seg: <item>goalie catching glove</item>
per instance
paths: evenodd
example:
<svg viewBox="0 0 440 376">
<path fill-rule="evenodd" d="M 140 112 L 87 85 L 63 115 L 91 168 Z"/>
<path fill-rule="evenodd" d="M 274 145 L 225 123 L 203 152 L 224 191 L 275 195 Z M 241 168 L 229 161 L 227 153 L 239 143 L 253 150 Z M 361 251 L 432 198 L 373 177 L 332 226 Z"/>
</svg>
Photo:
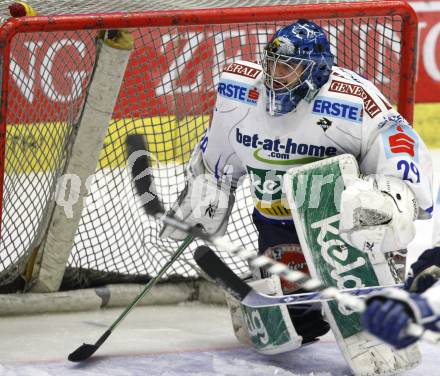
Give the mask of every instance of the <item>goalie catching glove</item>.
<svg viewBox="0 0 440 376">
<path fill-rule="evenodd" d="M 215 177 L 205 166 L 201 149 L 197 146 L 188 164 L 186 172 L 186 186 L 173 206 L 166 214 L 166 216 L 178 218 L 182 220 L 189 225 L 194 226 L 198 225 L 202 227 L 207 234 L 214 236 L 222 236 L 226 231 L 229 216 L 232 210 L 235 199 L 235 187 L 226 179 L 219 181 Z M 174 240 L 183 240 L 187 234 L 168 225 L 164 225 L 160 234 L 161 238 L 170 238 Z"/>
<path fill-rule="evenodd" d="M 342 192 L 340 212 L 341 216 L 339 228 L 341 238 L 349 244 L 360 250 L 372 252 L 379 251 L 385 253 L 405 249 L 415 235 L 415 227 L 414 222 L 418 214 L 418 207 L 416 199 L 413 193 L 406 183 L 400 179 L 392 176 L 378 175 L 371 175 L 357 179 Z"/>
</svg>

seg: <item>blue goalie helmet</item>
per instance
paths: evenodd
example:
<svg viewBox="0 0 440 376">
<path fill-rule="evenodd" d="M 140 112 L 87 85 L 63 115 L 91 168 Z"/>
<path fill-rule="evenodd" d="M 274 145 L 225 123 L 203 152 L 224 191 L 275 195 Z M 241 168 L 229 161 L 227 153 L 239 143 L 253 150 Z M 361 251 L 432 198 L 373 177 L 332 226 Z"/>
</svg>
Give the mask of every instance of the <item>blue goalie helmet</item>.
<svg viewBox="0 0 440 376">
<path fill-rule="evenodd" d="M 272 116 L 280 116 L 293 111 L 301 100 L 307 97 L 313 97 L 320 88 L 328 81 L 334 61 L 334 57 L 330 50 L 330 45 L 322 28 L 313 22 L 301 19 L 294 23 L 279 29 L 273 36 L 265 48 L 262 63 L 264 74 L 264 79 L 267 95 L 266 109 Z"/>
</svg>

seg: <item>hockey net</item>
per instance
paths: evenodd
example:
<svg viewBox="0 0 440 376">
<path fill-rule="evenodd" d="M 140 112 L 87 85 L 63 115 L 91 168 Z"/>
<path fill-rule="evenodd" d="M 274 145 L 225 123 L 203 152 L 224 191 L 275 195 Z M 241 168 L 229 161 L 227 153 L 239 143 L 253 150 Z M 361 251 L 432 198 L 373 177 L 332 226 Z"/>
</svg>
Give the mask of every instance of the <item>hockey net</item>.
<svg viewBox="0 0 440 376">
<path fill-rule="evenodd" d="M 166 3 L 159 1 L 99 2 L 39 1 L 30 2 L 40 15 L 34 18 L 7 20 L 8 11 L 3 4 L 0 52 L 3 82 L 0 143 L 5 151 L 3 173 L 0 251 L 0 291 L 9 292 L 32 287 L 40 277 L 38 270 L 50 256 L 43 253 L 54 204 L 68 209 L 74 199 L 71 190 L 72 180 L 61 180 L 70 156 L 69 142 L 74 136 L 95 62 L 95 39 L 98 29 L 129 28 L 134 38 L 134 46 L 94 174 L 84 184 L 91 185 L 68 258 L 63 266 L 64 278 L 48 290 L 82 288 L 110 283 L 141 282 L 156 274 L 178 246 L 177 242 L 159 239 L 157 221 L 145 216 L 134 192 L 127 169 L 124 144 L 126 136 L 133 133 L 144 134 L 155 161 L 153 167 L 158 193 L 168 209 L 184 186 L 183 170 L 192 150 L 208 125 L 216 93 L 216 84 L 223 67 L 236 59 L 258 60 L 269 37 L 278 27 L 298 18 L 313 19 L 326 29 L 337 63 L 371 79 L 408 119 L 412 118 L 416 31 L 416 21 L 410 8 L 401 1 L 316 2 L 250 0 L 245 4 L 241 1 L 175 1 Z M 252 202 L 249 193 L 248 181 L 238 191 L 235 207 L 228 226 L 228 235 L 233 242 L 240 242 L 247 248 L 256 249 L 256 234 L 251 220 Z M 167 274 L 166 279 L 196 278 L 199 274 L 192 259 L 192 252 L 199 243 L 194 242 Z M 220 254 L 236 272 L 243 273 L 248 269 L 243 261 Z"/>
</svg>

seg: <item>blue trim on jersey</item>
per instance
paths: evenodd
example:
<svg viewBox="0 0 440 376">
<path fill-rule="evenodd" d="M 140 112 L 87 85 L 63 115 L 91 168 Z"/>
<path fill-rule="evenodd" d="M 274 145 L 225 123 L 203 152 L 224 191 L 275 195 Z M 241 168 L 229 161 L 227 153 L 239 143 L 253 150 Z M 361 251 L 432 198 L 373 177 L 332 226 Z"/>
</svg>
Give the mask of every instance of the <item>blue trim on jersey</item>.
<svg viewBox="0 0 440 376">
<path fill-rule="evenodd" d="M 260 219 L 268 223 L 277 224 L 283 224 L 290 225 L 294 224 L 293 220 L 279 220 L 268 218 L 264 216 L 256 209 L 254 209 L 253 213 Z"/>
<path fill-rule="evenodd" d="M 432 206 L 429 208 L 425 209 L 426 212 L 430 214 L 432 214 L 434 209 L 434 207 Z"/>
<path fill-rule="evenodd" d="M 217 179 L 220 179 L 220 175 L 218 169 L 220 161 L 221 156 L 220 156 L 217 161 L 215 165 L 215 169 L 214 174 Z"/>
</svg>

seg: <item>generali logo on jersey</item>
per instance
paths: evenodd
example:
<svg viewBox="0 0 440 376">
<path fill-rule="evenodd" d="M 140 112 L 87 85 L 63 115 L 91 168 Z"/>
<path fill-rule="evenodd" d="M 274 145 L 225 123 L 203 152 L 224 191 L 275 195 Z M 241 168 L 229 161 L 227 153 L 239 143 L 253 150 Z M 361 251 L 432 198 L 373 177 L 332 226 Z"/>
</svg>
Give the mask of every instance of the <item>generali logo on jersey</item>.
<svg viewBox="0 0 440 376">
<path fill-rule="evenodd" d="M 334 92 L 341 93 L 362 98 L 364 105 L 365 112 L 372 118 L 373 118 L 382 111 L 377 104 L 370 95 L 366 92 L 362 86 L 354 84 L 346 83 L 337 80 L 333 80 L 330 85 L 329 90 L 330 92 Z"/>
<path fill-rule="evenodd" d="M 261 69 L 257 69 L 243 64 L 237 63 L 232 63 L 228 65 L 227 65 L 223 68 L 223 72 L 227 72 L 243 76 L 250 78 L 255 78 L 259 75 L 262 70 Z"/>
</svg>

